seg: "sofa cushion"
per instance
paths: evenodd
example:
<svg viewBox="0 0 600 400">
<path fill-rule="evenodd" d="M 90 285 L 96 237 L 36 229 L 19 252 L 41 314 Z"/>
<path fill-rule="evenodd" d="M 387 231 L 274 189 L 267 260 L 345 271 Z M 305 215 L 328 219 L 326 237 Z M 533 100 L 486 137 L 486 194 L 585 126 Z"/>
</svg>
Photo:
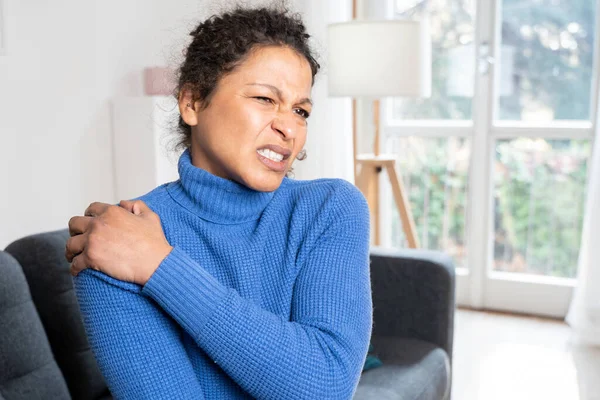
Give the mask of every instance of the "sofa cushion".
<svg viewBox="0 0 600 400">
<path fill-rule="evenodd" d="M 375 350 L 383 362 L 383 366 L 366 371 L 362 375 L 354 397 L 355 400 L 430 400 L 449 399 L 450 383 L 450 366 L 448 356 L 444 350 L 430 343 L 419 340 L 393 337 L 379 337 L 373 336 L 372 341 Z"/>
<path fill-rule="evenodd" d="M 72 398 L 76 400 L 94 400 L 110 394 L 90 348 L 82 321 L 79 307 L 74 291 L 72 277 L 69 272 L 69 264 L 64 255 L 66 242 L 69 236 L 68 229 L 58 231 L 36 234 L 18 240 L 9 245 L 6 249 L 21 265 L 30 288 L 32 297 L 44 327 L 54 356 L 67 384 Z"/>
<path fill-rule="evenodd" d="M 30 292 L 25 277 L 19 264 L 10 254 L 0 251 L 0 327 L 2 327 L 0 337 L 0 397 L 7 400 L 70 399 L 67 387 L 60 370 L 53 356 L 43 327 L 31 298 Z"/>
</svg>

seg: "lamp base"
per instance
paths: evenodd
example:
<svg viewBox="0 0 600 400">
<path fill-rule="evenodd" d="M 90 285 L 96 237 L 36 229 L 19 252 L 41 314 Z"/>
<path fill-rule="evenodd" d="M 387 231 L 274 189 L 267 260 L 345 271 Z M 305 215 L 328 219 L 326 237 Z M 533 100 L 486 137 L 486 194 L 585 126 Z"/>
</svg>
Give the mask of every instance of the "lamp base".
<svg viewBox="0 0 600 400">
<path fill-rule="evenodd" d="M 379 246 L 379 221 L 378 198 L 377 181 L 379 172 L 384 169 L 386 170 L 390 181 L 395 202 L 398 209 L 402 224 L 403 230 L 410 248 L 418 248 L 419 244 L 414 221 L 405 190 L 402 181 L 397 175 L 395 167 L 396 157 L 390 154 L 362 154 L 356 156 L 356 164 L 361 165 L 361 169 L 357 176 L 356 185 L 366 198 L 370 208 L 375 230 L 375 236 L 374 245 Z"/>
</svg>

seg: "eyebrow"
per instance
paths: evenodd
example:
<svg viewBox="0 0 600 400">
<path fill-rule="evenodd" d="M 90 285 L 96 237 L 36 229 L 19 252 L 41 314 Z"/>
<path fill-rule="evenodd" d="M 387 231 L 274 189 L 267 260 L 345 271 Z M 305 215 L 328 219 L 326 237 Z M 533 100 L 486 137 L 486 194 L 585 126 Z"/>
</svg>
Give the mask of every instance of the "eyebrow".
<svg viewBox="0 0 600 400">
<path fill-rule="evenodd" d="M 255 83 L 250 83 L 246 85 L 258 86 L 262 86 L 267 88 L 274 92 L 281 100 L 283 97 L 283 95 L 280 89 L 275 86 L 269 84 Z M 307 103 L 311 105 L 312 107 L 313 103 L 310 98 L 304 98 L 300 100 L 298 104 Z"/>
</svg>

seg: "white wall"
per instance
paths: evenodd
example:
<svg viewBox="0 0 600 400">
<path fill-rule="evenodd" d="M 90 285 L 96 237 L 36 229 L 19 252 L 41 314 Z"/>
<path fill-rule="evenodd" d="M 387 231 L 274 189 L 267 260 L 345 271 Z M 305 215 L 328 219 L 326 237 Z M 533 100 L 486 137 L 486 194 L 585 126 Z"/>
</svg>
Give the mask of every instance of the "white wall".
<svg viewBox="0 0 600 400">
<path fill-rule="evenodd" d="M 185 0 L 170 2 L 158 0 L 106 0 L 101 2 L 73 0 L 4 0 L 6 54 L 0 58 L 0 250 L 12 241 L 27 234 L 66 227 L 70 216 L 82 213 L 91 201 L 114 202 L 110 116 L 110 99 L 116 95 L 142 95 L 142 71 L 145 66 L 164 65 L 184 44 L 194 21 L 207 15 L 202 6 L 207 1 Z"/>
<path fill-rule="evenodd" d="M 143 67 L 158 65 L 176 65 L 188 40 L 188 33 L 198 21 L 218 10 L 218 2 L 207 0 L 109 0 L 101 1 L 61 0 L 4 0 L 6 54 L 0 57 L 0 249 L 22 236 L 43 231 L 66 228 L 69 217 L 82 213 L 91 201 L 115 202 L 109 101 L 115 96 L 143 95 Z M 350 108 L 348 99 L 327 99 L 326 80 L 323 75 L 314 88 L 315 110 L 311 118 L 307 145 L 308 159 L 295 164 L 296 179 L 310 179 L 323 176 L 352 178 Z M 297 0 L 292 2 L 304 15 L 308 28 L 325 46 L 326 40 L 325 24 L 332 20 L 343 20 L 350 11 L 350 0 L 324 2 L 313 0 Z"/>
</svg>

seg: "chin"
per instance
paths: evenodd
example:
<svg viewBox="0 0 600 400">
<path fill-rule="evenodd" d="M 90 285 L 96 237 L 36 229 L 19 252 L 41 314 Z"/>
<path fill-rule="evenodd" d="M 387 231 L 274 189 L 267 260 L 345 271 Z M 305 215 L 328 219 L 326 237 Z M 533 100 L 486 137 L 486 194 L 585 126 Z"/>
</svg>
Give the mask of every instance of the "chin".
<svg viewBox="0 0 600 400">
<path fill-rule="evenodd" d="M 266 176 L 258 176 L 250 177 L 244 180 L 247 183 L 243 183 L 248 187 L 256 191 L 269 192 L 275 191 L 281 184 L 286 173 L 278 174 L 272 173 Z"/>
</svg>

